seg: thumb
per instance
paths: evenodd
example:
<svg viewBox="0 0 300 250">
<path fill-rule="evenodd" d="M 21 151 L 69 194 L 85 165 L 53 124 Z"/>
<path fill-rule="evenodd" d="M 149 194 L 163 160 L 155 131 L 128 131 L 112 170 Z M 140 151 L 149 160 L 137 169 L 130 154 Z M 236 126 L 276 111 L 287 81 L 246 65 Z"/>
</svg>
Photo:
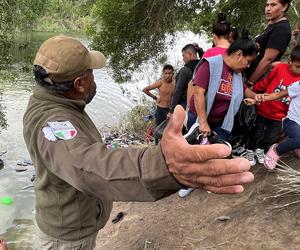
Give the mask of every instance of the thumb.
<svg viewBox="0 0 300 250">
<path fill-rule="evenodd" d="M 167 129 L 170 130 L 175 133 L 181 133 L 183 126 L 184 121 L 186 116 L 186 112 L 185 111 L 181 105 L 177 105 L 175 108 L 174 112 L 170 119 Z"/>
</svg>

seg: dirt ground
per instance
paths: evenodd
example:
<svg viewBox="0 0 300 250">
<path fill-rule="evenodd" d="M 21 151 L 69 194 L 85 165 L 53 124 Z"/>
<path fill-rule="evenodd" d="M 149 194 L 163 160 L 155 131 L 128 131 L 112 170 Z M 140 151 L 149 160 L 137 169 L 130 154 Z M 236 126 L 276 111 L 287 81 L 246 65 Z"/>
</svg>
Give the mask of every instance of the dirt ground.
<svg viewBox="0 0 300 250">
<path fill-rule="evenodd" d="M 247 186 L 243 194 L 234 196 L 213 194 L 200 190 L 194 191 L 189 197 L 181 198 L 176 194 L 162 200 L 152 203 L 115 203 L 110 219 L 104 229 L 99 232 L 96 249 L 205 249 L 300 249 L 300 203 L 280 210 L 273 208 L 277 204 L 284 204 L 290 201 L 299 200 L 300 196 L 282 199 L 266 198 L 275 194 L 277 181 L 276 172 L 267 171 L 262 165 L 258 164 L 251 169 L 255 176 L 255 180 L 253 184 Z M 283 160 L 295 169 L 300 170 L 300 160 L 288 154 Z M 121 211 L 125 213 L 124 219 L 114 225 L 110 222 Z M 221 216 L 229 216 L 228 220 L 224 221 L 216 220 Z"/>
</svg>

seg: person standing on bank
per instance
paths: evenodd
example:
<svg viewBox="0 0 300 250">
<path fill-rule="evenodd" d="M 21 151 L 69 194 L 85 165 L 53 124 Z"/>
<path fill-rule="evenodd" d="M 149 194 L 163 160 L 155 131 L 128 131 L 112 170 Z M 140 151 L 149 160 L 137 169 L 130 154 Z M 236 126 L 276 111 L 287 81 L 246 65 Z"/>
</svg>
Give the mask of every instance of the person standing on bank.
<svg viewBox="0 0 300 250">
<path fill-rule="evenodd" d="M 91 102 L 96 93 L 93 70 L 104 67 L 106 59 L 101 52 L 89 51 L 76 39 L 64 36 L 55 36 L 44 42 L 39 49 L 34 60 L 34 73 L 37 84 L 30 98 L 23 120 L 23 132 L 25 141 L 36 171 L 35 187 L 37 232 L 34 239 L 35 249 L 94 249 L 98 231 L 105 226 L 111 212 L 113 201 L 153 201 L 166 197 L 184 187 L 200 188 L 217 193 L 239 193 L 243 191 L 243 184 L 253 182 L 253 175 L 249 172 L 250 164 L 246 159 L 225 159 L 230 153 L 230 149 L 225 145 L 189 145 L 181 134 L 185 113 L 180 106 L 176 107 L 159 145 L 145 148 L 130 148 L 107 149 L 95 125 L 85 111 L 86 105 Z"/>
<path fill-rule="evenodd" d="M 258 81 L 262 79 L 268 72 L 273 62 L 280 61 L 286 50 L 291 39 L 291 29 L 290 24 L 287 18 L 287 12 L 289 8 L 291 0 L 267 0 L 265 8 L 265 17 L 268 23 L 266 28 L 260 35 L 256 37 L 255 41 L 259 49 L 258 55 L 256 59 L 245 72 L 245 74 L 247 81 L 247 85 L 251 87 Z M 233 147 L 233 152 L 234 156 L 242 156 L 248 159 L 252 159 L 256 156 L 260 158 L 264 158 L 264 155 L 257 155 L 247 151 L 246 148 L 249 147 L 249 135 L 239 131 L 239 137 L 241 138 L 241 142 Z"/>
<path fill-rule="evenodd" d="M 163 68 L 162 74 L 162 78 L 157 81 L 154 83 L 149 85 L 143 89 L 143 92 L 154 100 L 156 101 L 156 105 L 157 105 L 155 117 L 156 119 L 156 126 L 157 126 L 162 122 L 167 119 L 167 115 L 169 111 L 169 108 L 174 90 L 175 84 L 175 80 L 173 79 L 174 71 L 173 67 L 170 65 L 165 65 Z M 158 89 L 159 93 L 159 96 L 153 95 L 150 91 L 155 89 Z"/>
<path fill-rule="evenodd" d="M 192 78 L 193 77 L 193 73 L 196 66 L 199 63 L 198 54 L 201 59 L 203 53 L 204 53 L 202 49 L 197 46 L 193 44 L 188 44 L 184 46 L 182 50 L 182 54 L 183 60 L 185 64 L 180 70 L 177 74 L 175 78 L 176 82 L 175 83 L 175 88 L 170 107 L 170 111 L 169 116 L 174 112 L 174 107 L 175 109 L 176 105 L 181 105 L 185 110 L 187 103 L 187 94 L 188 84 Z"/>
<path fill-rule="evenodd" d="M 262 77 L 267 72 L 270 67 L 272 62 L 279 61 L 285 52 L 288 46 L 291 39 L 291 28 L 286 14 L 289 8 L 291 0 L 267 0 L 265 8 L 265 15 L 268 22 L 267 28 L 257 37 L 256 37 L 255 41 L 258 45 L 259 49 L 259 53 L 255 61 L 250 65 L 249 69 L 245 72 L 248 80 L 248 84 L 252 85 Z"/>
<path fill-rule="evenodd" d="M 212 33 L 212 38 L 214 47 L 207 49 L 204 53 L 202 57 L 203 58 L 208 58 L 214 56 L 220 55 L 224 55 L 227 51 L 230 45 L 229 38 L 231 34 L 232 30 L 230 24 L 227 20 L 226 15 L 222 14 L 224 13 L 219 13 L 217 17 L 217 20 L 213 26 Z M 198 68 L 199 70 L 200 62 L 195 68 L 194 74 L 193 75 L 193 79 L 189 82 L 188 86 L 187 97 L 187 107 L 188 105 L 187 111 L 188 115 L 187 128 L 189 130 L 196 120 L 198 115 L 194 112 L 192 112 L 189 110 L 191 99 L 195 98 L 194 97 L 194 79 L 197 73 Z"/>
</svg>

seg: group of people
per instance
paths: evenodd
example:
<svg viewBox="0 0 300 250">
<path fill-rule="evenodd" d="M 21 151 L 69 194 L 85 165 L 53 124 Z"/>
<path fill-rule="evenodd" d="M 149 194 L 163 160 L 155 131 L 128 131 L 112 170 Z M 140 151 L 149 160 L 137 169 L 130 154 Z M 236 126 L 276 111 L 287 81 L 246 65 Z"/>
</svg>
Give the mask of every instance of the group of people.
<svg viewBox="0 0 300 250">
<path fill-rule="evenodd" d="M 300 157 L 300 145 L 298 141 L 300 113 L 296 114 L 297 99 L 290 99 L 296 97 L 294 92 L 287 94 L 290 85 L 297 86 L 296 82 L 300 82 L 300 44 L 292 49 L 289 62 L 280 62 L 291 40 L 291 28 L 286 14 L 290 5 L 290 0 L 267 0 L 265 8 L 265 14 L 268 24 L 262 34 L 256 37 L 254 41 L 249 38 L 247 31 L 243 30 L 241 36 L 232 28 L 225 15 L 219 14 L 212 30 L 213 47 L 207 50 L 203 55 L 198 58 L 196 52 L 198 48 L 195 44 L 188 44 L 182 49 L 185 66 L 178 73 L 175 78 L 175 83 L 174 91 L 169 94 L 169 104 L 165 104 L 164 120 L 170 117 L 167 110 L 171 113 L 175 105 L 180 105 L 187 111 L 187 131 L 197 126 L 202 136 L 207 137 L 213 132 L 223 140 L 227 140 L 231 142 L 233 129 L 238 127 L 235 117 L 242 105 L 256 104 L 256 114 L 255 126 L 251 129 L 249 134 L 243 134 L 243 131 L 238 131 L 239 140 L 233 142 L 233 157 L 240 156 L 246 158 L 253 166 L 258 162 L 265 165 L 268 169 L 273 169 L 279 160 L 279 156 L 288 151 L 295 150 L 296 155 Z M 286 142 L 277 146 L 278 139 L 282 134 L 282 127 L 288 138 Z M 149 90 L 155 88 L 155 85 L 149 85 L 143 91 L 149 95 Z M 291 120 L 295 123 L 287 131 L 286 124 Z M 187 48 L 194 57 L 187 57 L 185 52 Z M 292 119 L 290 112 L 294 109 Z M 298 89 L 294 86 L 292 91 Z M 157 126 L 161 120 L 156 122 Z M 277 93 L 273 98 L 273 93 Z"/>
<path fill-rule="evenodd" d="M 226 144 L 192 145 L 188 143 L 182 132 L 188 112 L 188 128 L 198 124 L 198 129 L 204 137 L 214 132 L 223 140 L 227 140 L 234 126 L 234 118 L 245 95 L 247 104 L 262 103 L 257 124 L 264 132 L 264 145 L 272 143 L 266 129 L 274 129 L 273 135 L 279 132 L 270 124 L 274 123 L 287 112 L 287 100 L 284 104 L 275 99 L 289 96 L 292 100 L 284 125 L 289 137 L 285 144 L 274 145 L 264 150 L 271 150 L 269 161 L 274 162 L 286 150 L 291 150 L 299 140 L 294 140 L 296 131 L 299 135 L 299 84 L 289 84 L 298 79 L 299 71 L 299 47 L 293 48 L 291 64 L 277 64 L 268 76 L 275 83 L 269 84 L 269 80 L 260 80 L 272 62 L 280 60 L 289 43 L 291 30 L 285 14 L 291 2 L 287 0 L 267 0 L 266 11 L 268 26 L 264 33 L 252 41 L 245 31 L 239 39 L 224 15 L 219 15 L 213 31 L 214 47 L 203 54 L 195 44 L 186 45 L 182 51 L 185 64 L 173 80 L 174 68 L 169 65 L 164 66 L 162 79 L 144 91 L 156 101 L 158 108 L 157 123 L 169 116 L 169 122 L 158 145 L 141 148 L 132 147 L 112 149 L 106 148 L 96 126 L 85 111 L 85 107 L 91 102 L 96 92 L 93 70 L 103 68 L 107 62 L 105 57 L 100 51 L 89 51 L 79 40 L 66 36 L 55 36 L 45 41 L 39 49 L 35 57 L 33 69 L 36 85 L 29 101 L 23 121 L 23 129 L 24 139 L 35 168 L 36 220 L 35 249 L 94 249 L 98 232 L 108 221 L 114 201 L 156 201 L 185 188 L 201 189 L 220 194 L 234 194 L 243 192 L 243 185 L 252 182 L 255 176 L 249 171 L 251 161 L 240 157 L 234 159 L 228 158 L 232 151 Z M 286 86 L 283 91 L 275 91 L 277 78 L 281 87 Z M 153 88 L 158 88 L 161 95 L 157 96 L 149 91 Z M 265 111 L 271 108 L 272 112 L 267 112 L 278 115 L 265 117 Z M 247 85 L 254 83 L 254 87 Z"/>
</svg>

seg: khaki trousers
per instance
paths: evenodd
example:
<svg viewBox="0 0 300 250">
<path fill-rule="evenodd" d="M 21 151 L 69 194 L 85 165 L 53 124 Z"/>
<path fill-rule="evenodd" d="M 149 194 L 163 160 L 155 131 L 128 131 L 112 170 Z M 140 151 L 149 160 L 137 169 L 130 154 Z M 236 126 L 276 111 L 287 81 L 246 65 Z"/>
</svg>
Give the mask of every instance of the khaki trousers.
<svg viewBox="0 0 300 250">
<path fill-rule="evenodd" d="M 66 241 L 57 239 L 52 237 L 45 234 L 36 226 L 36 233 L 34 243 L 34 249 L 37 250 L 92 250 L 95 248 L 96 244 L 96 239 L 98 232 L 92 235 L 82 239 L 78 241 Z"/>
</svg>

